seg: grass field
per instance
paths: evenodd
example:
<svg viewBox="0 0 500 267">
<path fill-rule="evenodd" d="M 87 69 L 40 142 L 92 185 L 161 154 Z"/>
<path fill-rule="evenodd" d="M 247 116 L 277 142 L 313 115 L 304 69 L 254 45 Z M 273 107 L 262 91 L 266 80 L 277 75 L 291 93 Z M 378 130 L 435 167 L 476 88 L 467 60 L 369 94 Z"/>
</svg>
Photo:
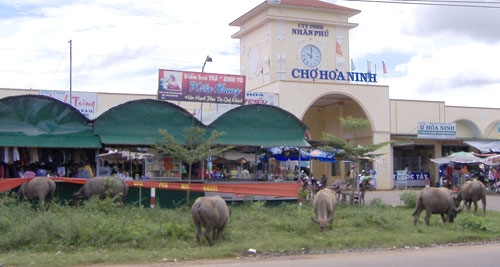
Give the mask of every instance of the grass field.
<svg viewBox="0 0 500 267">
<path fill-rule="evenodd" d="M 121 209 L 110 201 L 91 200 L 83 206 L 73 207 L 62 204 L 54 204 L 45 212 L 38 211 L 26 203 L 20 203 L 5 195 L 0 195 L 0 264 L 7 266 L 73 266 L 94 264 L 147 263 L 223 258 L 233 258 L 247 255 L 248 249 L 255 249 L 258 256 L 274 256 L 300 254 L 332 253 L 348 250 L 379 249 L 409 247 L 422 247 L 442 244 L 500 240 L 500 212 L 488 211 L 486 215 L 461 212 L 453 224 L 443 224 L 439 215 L 432 215 L 430 226 L 425 226 L 423 213 L 417 226 L 413 226 L 413 193 L 406 193 L 402 198 L 409 207 L 392 207 L 376 199 L 364 206 L 338 205 L 330 230 L 326 232 L 319 232 L 319 226 L 310 219 L 314 214 L 309 202 L 300 207 L 297 203 L 283 203 L 279 205 L 267 205 L 263 202 L 246 201 L 238 204 L 231 204 L 232 215 L 223 240 L 210 247 L 204 238 L 199 246 L 195 237 L 189 208 L 183 206 L 173 209 L 153 209 L 130 206 Z"/>
</svg>

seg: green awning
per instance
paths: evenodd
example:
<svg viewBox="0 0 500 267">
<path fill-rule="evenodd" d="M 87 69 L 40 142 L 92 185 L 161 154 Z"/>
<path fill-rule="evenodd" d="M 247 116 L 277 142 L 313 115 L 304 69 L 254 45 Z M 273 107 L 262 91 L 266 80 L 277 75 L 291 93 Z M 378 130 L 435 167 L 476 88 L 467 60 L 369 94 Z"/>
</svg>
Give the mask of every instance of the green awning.
<svg viewBox="0 0 500 267">
<path fill-rule="evenodd" d="M 86 117 L 79 112 L 78 110 L 67 104 L 50 97 L 37 95 L 24 95 L 20 96 L 13 96 L 0 99 L 0 146 L 7 147 L 42 147 L 65 148 L 101 148 L 101 143 L 99 137 L 93 134 L 92 127 Z"/>
<path fill-rule="evenodd" d="M 308 147 L 310 146 L 305 137 L 307 126 L 295 116 L 287 111 L 275 106 L 257 104 L 255 105 L 246 105 L 230 110 L 221 116 L 209 125 L 209 129 L 215 129 L 226 133 L 218 139 L 218 143 L 229 145 L 273 146 L 285 146 Z"/>
<path fill-rule="evenodd" d="M 205 126 L 184 109 L 171 103 L 167 102 L 149 99 L 137 100 L 127 102 L 112 108 L 105 112 L 95 119 L 94 124 L 94 134 L 99 135 L 103 144 L 110 145 L 155 145 L 161 136 L 158 129 L 164 129 L 179 142 L 184 142 L 184 130 L 194 126 L 204 128 Z"/>
<path fill-rule="evenodd" d="M 0 146 L 11 147 L 30 147 L 53 148 L 101 148 L 101 143 L 98 138 L 94 136 L 56 135 L 47 135 L 31 136 L 28 138 L 25 136 L 21 136 L 7 135 L 0 134 Z"/>
</svg>

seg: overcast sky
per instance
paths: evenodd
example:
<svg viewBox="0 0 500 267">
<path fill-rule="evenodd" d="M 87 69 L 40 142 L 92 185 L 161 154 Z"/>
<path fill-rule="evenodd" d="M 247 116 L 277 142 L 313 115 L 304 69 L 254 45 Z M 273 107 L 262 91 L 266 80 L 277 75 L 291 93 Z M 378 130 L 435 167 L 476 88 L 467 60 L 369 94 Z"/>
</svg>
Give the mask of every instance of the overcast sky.
<svg viewBox="0 0 500 267">
<path fill-rule="evenodd" d="M 74 91 L 156 94 L 159 68 L 189 71 L 200 71 L 206 56 L 210 55 L 214 60 L 205 67 L 205 72 L 239 74 L 239 41 L 230 37 L 239 29 L 228 24 L 264 0 L 215 0 L 143 1 L 115 0 L 98 1 L 44 0 L 0 0 L 0 88 L 26 88 L 54 90 L 69 90 L 70 46 L 68 41 L 72 39 L 72 87 Z M 350 54 L 358 72 L 364 72 L 368 60 L 377 65 L 379 84 L 389 85 L 391 99 L 406 99 L 444 101 L 446 105 L 500 108 L 500 72 L 497 67 L 500 59 L 500 1 L 490 1 L 492 8 L 453 7 L 374 3 L 329 0 L 328 2 L 361 10 L 360 14 L 353 16 L 349 22 L 360 24 L 350 32 Z M 388 74 L 382 74 L 382 60 L 386 63 Z"/>
</svg>

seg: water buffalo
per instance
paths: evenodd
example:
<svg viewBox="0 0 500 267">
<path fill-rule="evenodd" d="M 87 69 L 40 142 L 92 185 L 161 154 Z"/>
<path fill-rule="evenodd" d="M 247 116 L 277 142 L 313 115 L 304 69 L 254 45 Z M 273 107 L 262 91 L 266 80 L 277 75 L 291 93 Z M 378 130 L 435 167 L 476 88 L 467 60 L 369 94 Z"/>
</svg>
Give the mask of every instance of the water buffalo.
<svg viewBox="0 0 500 267">
<path fill-rule="evenodd" d="M 200 244 L 200 240 L 202 232 L 202 227 L 205 227 L 203 234 L 207 240 L 210 246 L 214 245 L 213 239 L 222 238 L 223 232 L 228 223 L 231 212 L 225 201 L 219 196 L 211 196 L 207 197 L 198 197 L 192 207 L 191 211 L 198 244 Z M 212 234 L 212 239 L 209 235 Z"/>
<path fill-rule="evenodd" d="M 482 182 L 476 180 L 468 181 L 462 185 L 459 191 L 457 196 L 454 198 L 455 206 L 458 207 L 463 199 L 467 211 L 470 211 L 471 201 L 474 205 L 474 213 L 476 213 L 478 206 L 477 202 L 479 199 L 482 201 L 483 213 L 486 214 L 486 195 L 487 193 L 485 185 Z"/>
<path fill-rule="evenodd" d="M 311 219 L 315 222 L 319 224 L 321 231 L 325 231 L 328 229 L 329 223 L 331 223 L 333 219 L 334 212 L 336 204 L 336 198 L 335 191 L 330 189 L 326 188 L 319 191 L 314 198 L 313 203 L 313 207 L 315 214 L 317 218 L 312 217 Z"/>
<path fill-rule="evenodd" d="M 50 201 L 53 199 L 55 193 L 56 187 L 56 183 L 51 179 L 47 177 L 34 177 L 21 185 L 17 192 L 18 196 L 20 200 L 27 200 L 32 203 L 35 199 L 39 201 L 40 209 L 41 207 L 42 211 L 45 205 L 45 200 Z"/>
<path fill-rule="evenodd" d="M 129 186 L 123 181 L 117 177 L 95 177 L 90 179 L 75 193 L 74 193 L 72 198 L 73 204 L 77 204 L 81 200 L 88 200 L 94 197 L 99 197 L 100 199 L 104 199 L 108 197 L 116 199 L 121 205 L 123 208 L 125 198 L 128 192 Z"/>
<path fill-rule="evenodd" d="M 453 198 L 450 189 L 439 187 L 441 188 L 426 188 L 420 192 L 417 196 L 416 201 L 416 209 L 412 215 L 414 218 L 414 225 L 416 225 L 419 218 L 421 212 L 425 209 L 426 211 L 425 221 L 427 226 L 429 224 L 431 214 L 440 214 L 442 219 L 443 223 L 448 222 L 453 223 L 454 219 L 457 215 L 463 208 L 459 210 L 455 207 Z"/>
</svg>

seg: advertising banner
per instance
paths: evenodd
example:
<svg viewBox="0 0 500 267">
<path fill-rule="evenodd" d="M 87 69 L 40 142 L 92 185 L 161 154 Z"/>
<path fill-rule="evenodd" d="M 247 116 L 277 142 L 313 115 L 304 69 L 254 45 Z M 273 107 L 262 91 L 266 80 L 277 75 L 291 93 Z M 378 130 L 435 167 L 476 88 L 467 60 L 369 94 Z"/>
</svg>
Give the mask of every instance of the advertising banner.
<svg viewBox="0 0 500 267">
<path fill-rule="evenodd" d="M 48 96 L 56 99 L 72 106 L 78 110 L 84 115 L 88 117 L 97 111 L 97 93 L 87 92 L 72 92 L 71 94 L 67 91 L 43 90 L 39 90 L 39 95 Z"/>
<path fill-rule="evenodd" d="M 159 76 L 158 100 L 183 101 L 214 103 L 243 105 L 245 100 L 245 89 L 246 77 L 242 75 L 219 74 L 198 72 L 190 72 L 159 69 Z"/>
<path fill-rule="evenodd" d="M 245 105 L 252 104 L 263 104 L 275 106 L 274 100 L 275 98 L 275 94 L 273 93 L 252 92 L 251 92 L 247 92 L 245 98 Z"/>
<path fill-rule="evenodd" d="M 418 122 L 417 138 L 434 139 L 456 139 L 456 123 L 438 123 L 422 122 Z"/>
<path fill-rule="evenodd" d="M 405 181 L 406 187 L 422 187 L 426 186 L 426 182 L 425 181 L 430 179 L 430 172 L 420 172 L 416 171 L 408 172 L 399 170 L 393 173 L 394 184 L 397 189 L 399 184 L 399 183 L 403 181 Z"/>
</svg>

